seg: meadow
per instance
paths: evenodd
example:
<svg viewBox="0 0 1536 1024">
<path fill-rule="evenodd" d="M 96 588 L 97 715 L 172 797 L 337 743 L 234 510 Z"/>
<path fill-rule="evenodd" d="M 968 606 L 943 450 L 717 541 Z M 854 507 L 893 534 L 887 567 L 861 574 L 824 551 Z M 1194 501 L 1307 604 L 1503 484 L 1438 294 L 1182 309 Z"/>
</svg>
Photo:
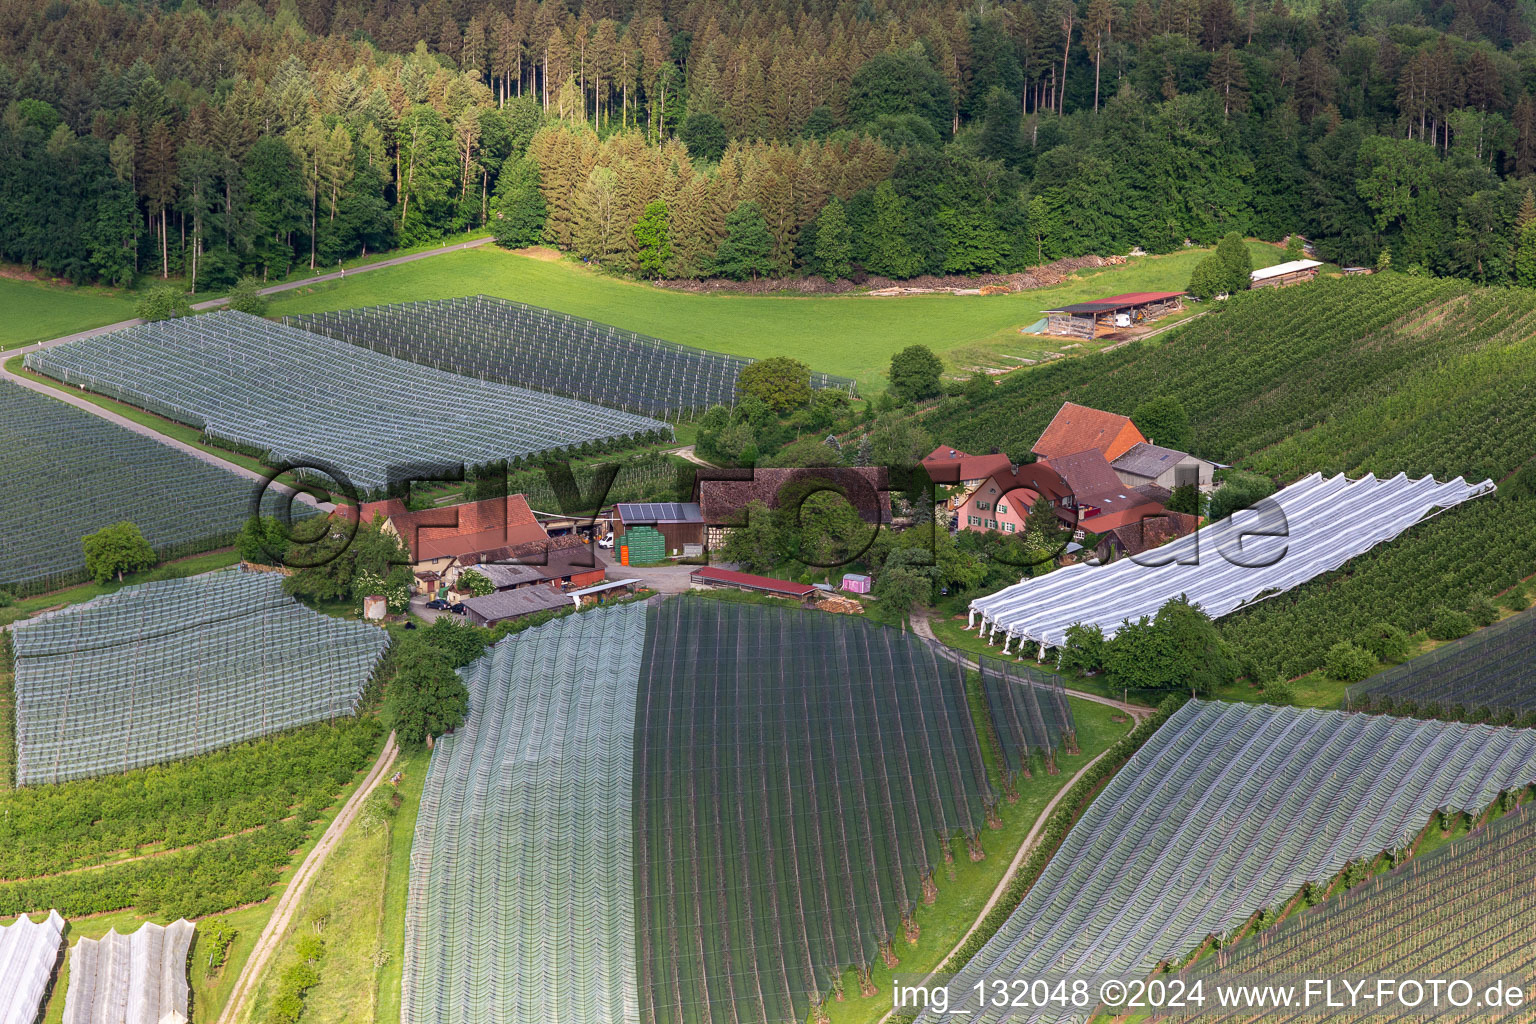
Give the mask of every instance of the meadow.
<svg viewBox="0 0 1536 1024">
<path fill-rule="evenodd" d="M 884 297 L 856 294 L 829 296 L 769 296 L 678 292 L 606 275 L 569 260 L 550 260 L 485 246 L 274 295 L 268 315 L 279 316 L 406 301 L 483 294 L 525 302 L 680 343 L 748 357 L 784 355 L 800 359 L 816 370 L 855 378 L 864 391 L 883 389 L 890 355 L 912 343 L 928 345 L 958 371 L 974 365 L 1010 366 L 1060 351 L 1018 331 L 1040 319 L 1043 309 L 1108 294 L 1133 291 L 1184 289 L 1194 266 L 1208 250 L 1191 250 L 1166 256 L 1135 258 L 1123 265 L 1083 272 L 1054 287 L 1000 296 L 927 295 Z M 1262 243 L 1249 243 L 1255 267 L 1283 261 L 1284 250 Z"/>
<path fill-rule="evenodd" d="M 132 292 L 96 287 L 78 287 L 0 277 L 0 308 L 7 312 L 0 320 L 0 351 L 51 338 L 113 323 L 134 317 L 135 298 Z"/>
</svg>

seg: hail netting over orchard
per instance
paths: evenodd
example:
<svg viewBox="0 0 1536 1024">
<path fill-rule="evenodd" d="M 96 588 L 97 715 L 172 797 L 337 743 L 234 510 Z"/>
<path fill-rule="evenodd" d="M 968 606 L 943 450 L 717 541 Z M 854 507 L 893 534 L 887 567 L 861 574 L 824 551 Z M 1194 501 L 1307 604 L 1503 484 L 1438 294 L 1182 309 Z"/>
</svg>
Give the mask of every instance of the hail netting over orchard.
<svg viewBox="0 0 1536 1024">
<path fill-rule="evenodd" d="M 470 691 L 470 714 L 462 727 L 438 741 L 431 760 L 413 843 L 406 919 L 403 1024 L 494 1024 L 541 1021 L 637 1022 L 631 778 L 635 695 L 645 641 L 645 608 L 622 605 L 567 617 L 507 638 L 461 673 Z"/>
<path fill-rule="evenodd" d="M 1528 803 L 1466 836 L 1379 875 L 1197 962 L 1189 972 L 1193 979 L 1222 975 L 1326 977 L 1330 976 L 1456 979 L 1476 974 L 1513 979 L 1529 979 L 1536 960 L 1531 934 L 1536 921 L 1536 807 Z M 1375 1016 L 1369 1008 L 1342 1006 L 1331 1013 L 1270 1011 L 1262 1018 L 1269 1024 L 1301 1019 L 1347 1021 Z M 1204 1021 L 1253 1019 L 1253 1010 L 1226 1014 L 1213 1007 L 1212 1012 L 1193 1015 Z"/>
<path fill-rule="evenodd" d="M 1536 782 L 1536 731 L 1292 708 L 1191 701 L 1171 717 L 1114 777 L 1084 813 L 1013 914 L 953 981 L 950 1004 L 958 1008 L 980 978 L 1039 977 L 1042 973 L 1143 975 L 1163 959 L 1181 957 L 1211 934 L 1223 936 L 1260 909 L 1280 906 L 1305 883 L 1329 878 L 1351 861 L 1408 846 L 1436 810 L 1476 811 L 1503 792 Z M 1082 1020 L 1086 1011 L 989 1008 L 966 1018 L 973 1021 L 1024 1020 Z"/>
<path fill-rule="evenodd" d="M 1348 702 L 1351 707 L 1413 713 L 1436 705 L 1445 714 L 1458 707 L 1469 713 L 1485 709 L 1491 712 L 1522 714 L 1536 710 L 1536 607 L 1525 611 L 1379 673 L 1348 689 Z"/>
<path fill-rule="evenodd" d="M 1055 773 L 1055 754 L 1063 749 L 1072 754 L 1078 753 L 1073 719 L 1060 677 L 1026 664 L 1011 663 L 981 656 L 978 666 L 990 716 L 1002 755 L 1009 787 L 1015 785 L 1018 778 L 1031 776 L 1033 767 Z"/>
<path fill-rule="evenodd" d="M 919 902 L 933 895 L 957 836 L 976 841 L 991 797 L 959 667 L 912 636 L 855 618 L 679 597 L 654 607 L 637 705 L 635 784 L 641 1014 L 648 1024 L 738 1021 L 798 1022 L 830 994 L 835 980 L 850 966 L 864 977 L 907 929 Z"/>
<path fill-rule="evenodd" d="M 648 415 L 675 416 L 735 401 L 737 377 L 753 360 L 680 345 L 554 311 L 482 295 L 285 317 L 285 323 L 404 359 L 479 378 L 536 389 Z M 854 391 L 854 380 L 813 371 L 810 386 Z"/>
<path fill-rule="evenodd" d="M 45 920 L 35 923 L 25 916 L 18 916 L 15 922 L 0 927 L 0 1017 L 0 1024 L 34 1024 L 40 1018 L 41 1002 L 61 957 L 65 922 L 56 910 L 51 910 Z"/>
<path fill-rule="evenodd" d="M 1490 479 L 1471 485 L 1459 477 L 1441 484 L 1430 477 L 1410 479 L 1402 474 L 1382 481 L 1370 474 L 1358 480 L 1313 473 L 1263 502 L 1136 558 L 1123 558 L 1107 566 L 1073 565 L 970 602 L 970 621 L 980 615 L 985 635 L 1003 632 L 1006 646 L 1015 639 L 1059 647 L 1066 642 L 1066 630 L 1075 624 L 1099 626 L 1106 637 L 1115 635 L 1123 621 L 1153 615 L 1168 601 L 1184 596 L 1214 619 L 1260 598 L 1290 590 L 1395 537 L 1433 513 L 1495 491 Z"/>
<path fill-rule="evenodd" d="M 672 428 L 656 419 L 449 372 L 236 312 L 227 311 L 145 324 L 29 353 L 26 367 L 204 430 L 210 440 L 262 451 L 277 464 L 319 463 L 340 469 L 363 491 L 385 489 L 391 468 L 437 464 L 481 464 L 597 442 L 618 442 Z"/>
<path fill-rule="evenodd" d="M 201 576 L 146 583 L 14 625 L 17 768 L 18 784 L 49 783 L 116 772 L 183 758 L 282 730 L 351 714 L 389 638 L 377 627 L 321 615 L 283 594 L 279 575 L 224 571 Z"/>
<path fill-rule="evenodd" d="M 255 484 L 150 438 L 112 424 L 93 414 L 0 380 L 0 524 L 0 584 L 24 591 L 51 589 L 84 579 L 83 536 L 122 520 L 133 521 L 161 557 L 172 557 L 229 543 L 250 513 Z"/>
<path fill-rule="evenodd" d="M 120 934 L 113 929 L 100 939 L 81 939 L 70 953 L 70 972 L 62 1024 L 164 1024 L 173 1019 L 188 1020 L 190 991 L 187 977 L 188 955 L 196 927 L 184 918 L 165 927 L 148 921 L 132 934 Z"/>
</svg>

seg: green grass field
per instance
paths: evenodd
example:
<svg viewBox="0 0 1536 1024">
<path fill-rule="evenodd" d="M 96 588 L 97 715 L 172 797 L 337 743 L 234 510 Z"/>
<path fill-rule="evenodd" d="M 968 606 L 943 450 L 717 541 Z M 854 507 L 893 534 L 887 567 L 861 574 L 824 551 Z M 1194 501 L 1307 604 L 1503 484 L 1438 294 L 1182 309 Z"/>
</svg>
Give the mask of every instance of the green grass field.
<svg viewBox="0 0 1536 1024">
<path fill-rule="evenodd" d="M 0 277 L 0 308 L 7 310 L 7 315 L 0 319 L 0 351 L 51 338 L 133 318 L 135 301 L 132 293 L 113 289 L 59 285 Z"/>
<path fill-rule="evenodd" d="M 818 370 L 853 377 L 863 389 L 882 389 L 891 354 L 919 342 L 946 356 L 954 369 L 983 364 L 999 367 L 1024 365 L 1005 356 L 1039 360 L 1060 347 L 1041 348 L 1040 339 L 1021 336 L 1018 331 L 1040 319 L 1042 309 L 1118 292 L 1183 289 L 1205 249 L 1133 259 L 1125 265 L 1085 272 L 1054 288 L 997 296 L 761 296 L 682 293 L 608 276 L 566 260 L 542 260 L 486 246 L 275 295 L 268 315 L 321 311 L 404 301 L 484 294 L 526 302 L 681 343 L 746 356 L 788 355 Z M 1285 253 L 1275 246 L 1249 243 L 1257 267 L 1282 261 Z"/>
</svg>

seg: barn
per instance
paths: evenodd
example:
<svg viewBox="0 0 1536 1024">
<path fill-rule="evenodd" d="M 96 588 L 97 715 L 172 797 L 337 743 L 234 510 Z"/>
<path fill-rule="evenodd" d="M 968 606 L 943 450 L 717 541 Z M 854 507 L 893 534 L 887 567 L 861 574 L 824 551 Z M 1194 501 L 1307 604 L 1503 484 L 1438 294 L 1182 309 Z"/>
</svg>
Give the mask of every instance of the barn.
<svg viewBox="0 0 1536 1024">
<path fill-rule="evenodd" d="M 651 527 L 662 536 L 666 556 L 697 556 L 702 552 L 705 536 L 705 526 L 699 503 L 657 502 L 653 503 L 620 503 L 615 505 L 612 521 L 616 544 L 625 544 L 623 538 L 626 531 L 638 527 Z"/>
<path fill-rule="evenodd" d="M 1115 295 L 1044 311 L 1046 318 L 1045 334 L 1090 339 L 1119 330 L 1142 325 L 1181 310 L 1184 292 L 1136 292 Z"/>
<path fill-rule="evenodd" d="M 1284 262 L 1270 267 L 1257 269 L 1250 273 L 1250 287 L 1254 289 L 1266 287 L 1282 287 L 1292 284 L 1310 281 L 1316 276 L 1319 268 L 1323 265 L 1319 260 L 1301 259 Z"/>
</svg>

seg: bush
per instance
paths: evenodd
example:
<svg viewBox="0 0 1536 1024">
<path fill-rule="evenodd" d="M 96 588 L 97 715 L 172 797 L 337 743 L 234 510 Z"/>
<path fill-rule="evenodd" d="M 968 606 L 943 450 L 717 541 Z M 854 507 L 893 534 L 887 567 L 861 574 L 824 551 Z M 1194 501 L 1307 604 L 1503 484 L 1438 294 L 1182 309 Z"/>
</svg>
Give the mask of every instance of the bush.
<svg viewBox="0 0 1536 1024">
<path fill-rule="evenodd" d="M 265 316 L 268 306 L 268 299 L 260 292 L 261 284 L 255 277 L 241 277 L 229 293 L 227 305 L 228 309 L 246 313 L 257 316 Z"/>
<path fill-rule="evenodd" d="M 135 308 L 135 316 L 146 321 L 156 321 L 193 315 L 189 299 L 180 289 L 170 285 L 160 285 L 153 288 L 140 299 Z"/>
<path fill-rule="evenodd" d="M 1080 624 L 1069 627 L 1066 631 L 1066 644 L 1060 652 L 1060 666 L 1063 670 L 1095 673 L 1103 669 L 1105 660 L 1105 639 L 1101 628 L 1097 625 L 1085 626 Z"/>
<path fill-rule="evenodd" d="M 1219 487 L 1212 493 L 1208 509 L 1208 517 L 1212 522 L 1226 518 L 1235 512 L 1251 507 L 1259 501 L 1272 495 L 1276 489 L 1272 480 L 1262 475 L 1237 471 L 1227 471 Z"/>
<path fill-rule="evenodd" d="M 1427 629 L 1428 637 L 1438 641 L 1451 641 L 1470 634 L 1474 630 L 1474 625 L 1469 615 L 1464 612 L 1442 609 L 1435 615 Z"/>
<path fill-rule="evenodd" d="M 16 599 L 14 595 L 6 589 L 0 588 L 0 608 L 9 607 L 15 603 Z"/>
<path fill-rule="evenodd" d="M 1521 583 L 1510 589 L 1503 597 L 1503 605 L 1513 611 L 1521 611 L 1529 607 L 1531 602 L 1525 584 Z M 0 607 L 4 606 L 3 599 L 0 599 Z"/>
<path fill-rule="evenodd" d="M 1410 648 L 1409 636 L 1403 629 L 1389 622 L 1379 622 L 1363 632 L 1357 640 L 1356 645 L 1371 653 L 1377 660 L 1383 663 L 1404 661 L 1408 656 Z"/>
<path fill-rule="evenodd" d="M 737 390 L 740 395 L 757 397 L 778 414 L 786 413 L 809 404 L 813 396 L 810 384 L 810 368 L 804 363 L 789 357 L 775 356 L 755 362 L 742 369 L 738 377 Z"/>
<path fill-rule="evenodd" d="M 1334 680 L 1347 683 L 1357 682 L 1372 674 L 1377 666 L 1376 658 L 1367 650 L 1348 642 L 1341 641 L 1334 644 L 1326 654 L 1323 667 L 1325 675 Z"/>
<path fill-rule="evenodd" d="M 1467 609 L 1468 616 L 1476 627 L 1485 627 L 1492 624 L 1498 620 L 1500 614 L 1491 602 L 1484 597 L 1475 597 L 1469 603 Z"/>
<path fill-rule="evenodd" d="M 1294 688 L 1290 682 L 1277 676 L 1263 684 L 1262 690 L 1266 703 L 1279 706 L 1293 704 L 1295 700 Z"/>
</svg>

